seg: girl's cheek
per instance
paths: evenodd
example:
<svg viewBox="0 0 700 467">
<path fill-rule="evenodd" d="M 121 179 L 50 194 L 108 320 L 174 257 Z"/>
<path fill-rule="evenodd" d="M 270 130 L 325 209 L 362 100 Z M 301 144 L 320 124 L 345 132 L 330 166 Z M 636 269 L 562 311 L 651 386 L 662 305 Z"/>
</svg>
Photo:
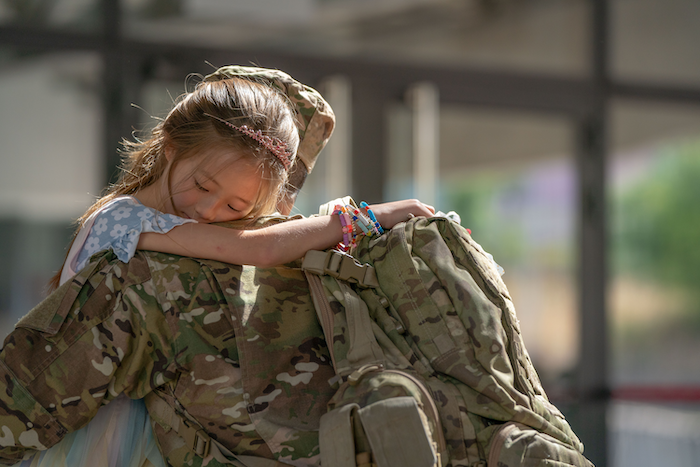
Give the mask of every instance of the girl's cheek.
<svg viewBox="0 0 700 467">
<path fill-rule="evenodd" d="M 199 197 L 199 192 L 196 190 L 189 190 L 181 194 L 183 195 L 182 200 L 183 204 L 187 205 L 191 205 L 196 203 Z"/>
<path fill-rule="evenodd" d="M 191 206 L 196 203 L 196 196 L 194 196 L 189 192 L 184 192 L 186 193 L 181 193 L 175 196 L 173 200 L 174 207 L 179 211 L 185 210 Z"/>
</svg>

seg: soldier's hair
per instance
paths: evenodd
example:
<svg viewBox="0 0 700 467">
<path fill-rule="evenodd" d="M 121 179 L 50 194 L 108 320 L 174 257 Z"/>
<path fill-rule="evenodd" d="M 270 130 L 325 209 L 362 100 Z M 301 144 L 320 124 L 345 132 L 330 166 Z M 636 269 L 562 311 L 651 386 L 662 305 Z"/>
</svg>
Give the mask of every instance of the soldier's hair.
<svg viewBox="0 0 700 467">
<path fill-rule="evenodd" d="M 201 156 L 204 149 L 218 148 L 227 149 L 257 166 L 261 174 L 262 182 L 250 216 L 255 217 L 272 213 L 276 210 L 278 202 L 289 195 L 288 174 L 281 162 L 271 151 L 254 139 L 230 127 L 225 121 L 237 126 L 245 125 L 285 144 L 292 154 L 290 163 L 294 164 L 299 143 L 299 135 L 295 120 L 295 110 L 284 94 L 273 87 L 250 80 L 232 77 L 227 79 L 203 81 L 197 84 L 194 90 L 181 96 L 167 116 L 154 127 L 147 138 L 122 141 L 122 160 L 118 181 L 107 187 L 104 193 L 78 220 L 77 233 L 89 217 L 112 199 L 122 195 L 131 195 L 152 184 L 171 172 L 178 163 L 193 157 L 201 157 L 199 164 L 207 164 L 213 156 Z M 172 150 L 173 161 L 167 174 L 168 162 L 165 153 L 167 147 Z M 59 282 L 61 271 L 50 281 L 50 288 L 56 288 Z"/>
</svg>

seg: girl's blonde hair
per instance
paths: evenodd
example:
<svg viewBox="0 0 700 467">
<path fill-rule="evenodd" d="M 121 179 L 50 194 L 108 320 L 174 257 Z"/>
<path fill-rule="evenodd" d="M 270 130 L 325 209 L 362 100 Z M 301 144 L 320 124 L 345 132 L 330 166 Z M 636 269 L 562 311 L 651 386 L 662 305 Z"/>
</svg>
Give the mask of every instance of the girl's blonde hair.
<svg viewBox="0 0 700 467">
<path fill-rule="evenodd" d="M 257 165 L 263 179 L 250 218 L 273 213 L 283 195 L 288 175 L 287 170 L 272 152 L 250 137 L 228 126 L 225 122 L 258 130 L 263 134 L 277 139 L 286 145 L 292 154 L 291 162 L 293 167 L 299 143 L 299 133 L 296 125 L 293 107 L 284 94 L 270 86 L 247 79 L 233 77 L 224 79 L 215 78 L 198 83 L 194 90 L 181 96 L 167 116 L 154 127 L 148 139 L 133 141 L 123 140 L 122 161 L 118 181 L 107 188 L 104 193 L 78 220 L 77 233 L 91 215 L 111 200 L 122 195 L 131 195 L 161 179 L 166 174 L 170 180 L 170 173 L 179 162 L 196 156 L 206 149 L 215 148 L 229 149 L 246 160 Z M 166 146 L 172 150 L 172 163 L 167 174 L 168 161 L 165 155 Z M 61 271 L 51 280 L 50 287 L 56 288 L 60 279 Z M 203 158 L 201 164 L 210 162 Z"/>
</svg>

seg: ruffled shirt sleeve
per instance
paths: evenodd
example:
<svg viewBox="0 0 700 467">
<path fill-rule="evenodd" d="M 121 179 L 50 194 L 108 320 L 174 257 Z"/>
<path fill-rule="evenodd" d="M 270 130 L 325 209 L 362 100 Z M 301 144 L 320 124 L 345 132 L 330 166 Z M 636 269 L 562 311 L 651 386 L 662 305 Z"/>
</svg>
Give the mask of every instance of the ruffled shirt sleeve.
<svg viewBox="0 0 700 467">
<path fill-rule="evenodd" d="M 90 257 L 100 251 L 113 250 L 119 260 L 126 263 L 134 256 L 141 232 L 167 233 L 174 227 L 188 223 L 195 223 L 195 220 L 182 218 L 174 215 L 162 213 L 154 209 L 145 206 L 136 199 L 129 196 L 121 196 L 107 204 L 87 221 L 79 233 L 67 258 L 61 282 L 72 276 L 86 265 Z"/>
</svg>

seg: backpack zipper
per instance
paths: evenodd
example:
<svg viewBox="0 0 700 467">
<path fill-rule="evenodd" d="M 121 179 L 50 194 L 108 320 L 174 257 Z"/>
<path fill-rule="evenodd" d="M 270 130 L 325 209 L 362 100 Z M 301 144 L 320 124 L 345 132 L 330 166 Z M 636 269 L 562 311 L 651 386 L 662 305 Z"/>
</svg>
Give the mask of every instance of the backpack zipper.
<svg viewBox="0 0 700 467">
<path fill-rule="evenodd" d="M 498 467 L 499 465 L 498 460 L 500 457 L 501 452 L 506 440 L 513 430 L 517 428 L 515 424 L 511 422 L 505 424 L 494 433 L 491 447 L 489 451 L 487 467 Z"/>
</svg>

